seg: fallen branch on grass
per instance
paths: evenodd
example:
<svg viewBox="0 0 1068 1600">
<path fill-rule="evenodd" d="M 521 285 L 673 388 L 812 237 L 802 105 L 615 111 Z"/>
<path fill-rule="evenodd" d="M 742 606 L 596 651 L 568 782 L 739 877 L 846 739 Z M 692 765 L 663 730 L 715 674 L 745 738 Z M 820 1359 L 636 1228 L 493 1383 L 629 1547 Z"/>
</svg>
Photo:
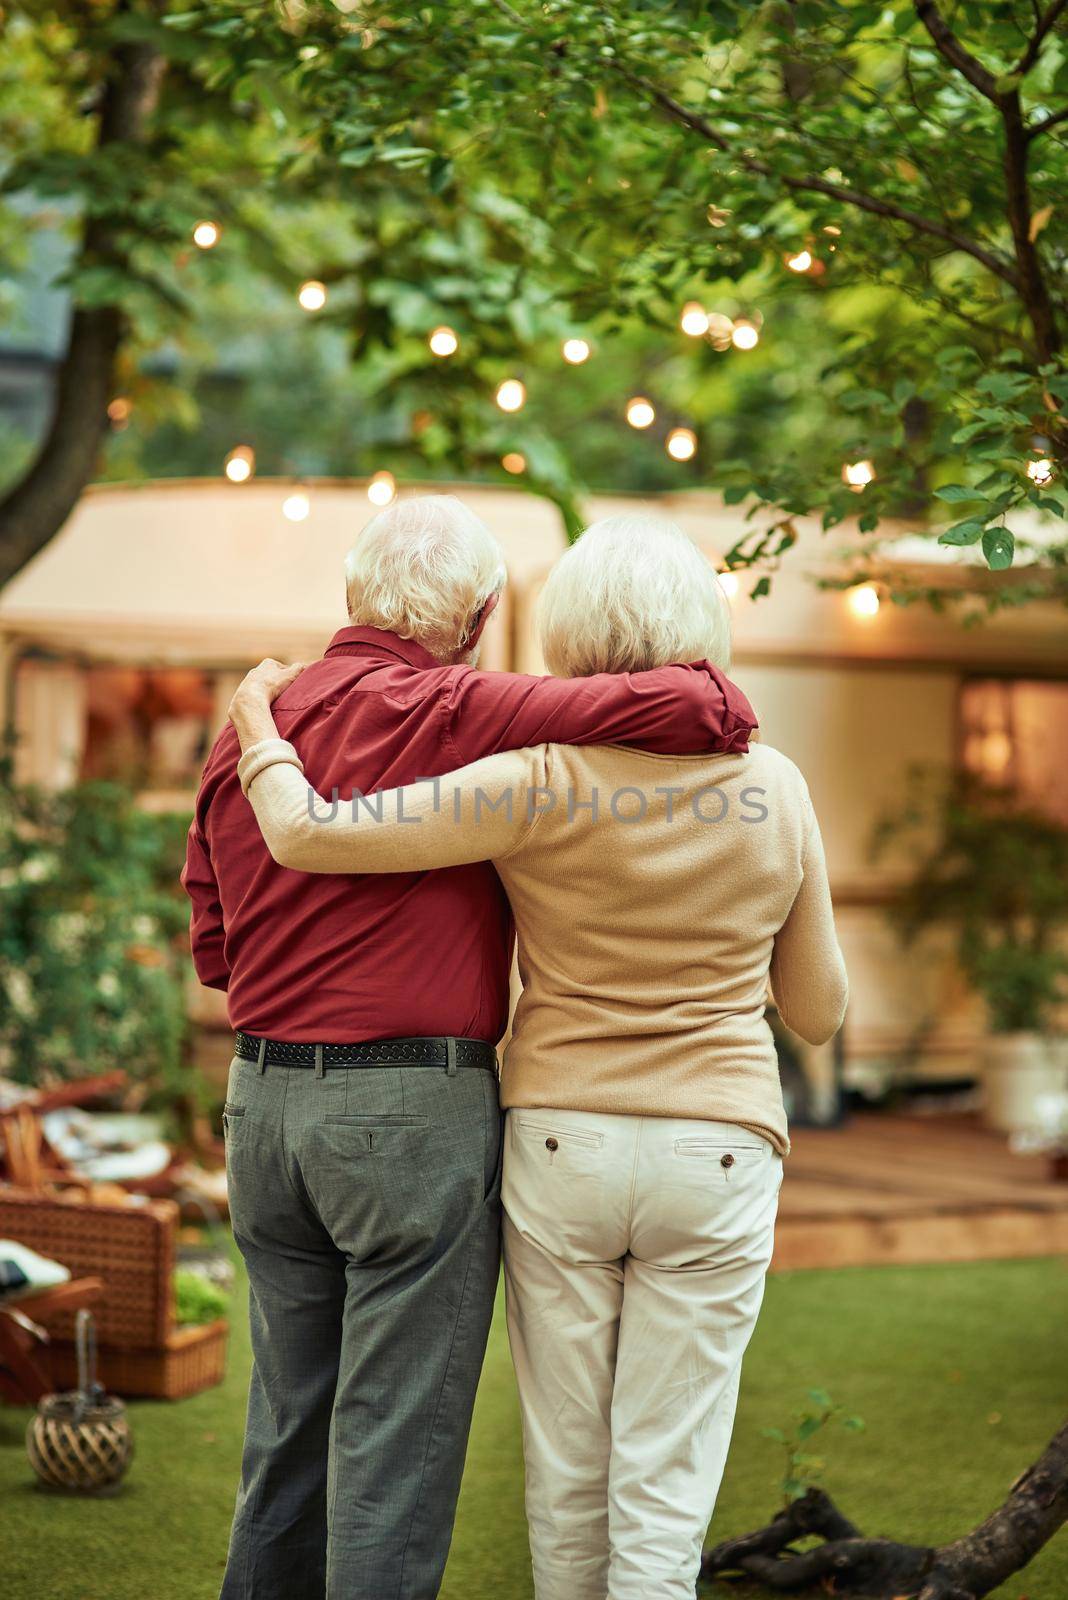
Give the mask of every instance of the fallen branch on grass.
<svg viewBox="0 0 1068 1600">
<path fill-rule="evenodd" d="M 882 1600 L 980 1600 L 1026 1564 L 1068 1519 L 1068 1422 L 1056 1434 L 1039 1460 L 1016 1481 L 1003 1504 L 976 1529 L 953 1543 L 939 1547 L 912 1546 L 884 1538 L 867 1538 L 842 1515 L 825 1492 L 814 1488 L 777 1515 L 769 1525 L 750 1534 L 725 1541 L 705 1554 L 700 1575 L 706 1580 L 728 1573 L 745 1573 L 777 1592 L 798 1592 L 816 1586 L 835 1596 Z M 824 1542 L 801 1551 L 794 1548 L 795 1543 L 814 1535 Z"/>
</svg>

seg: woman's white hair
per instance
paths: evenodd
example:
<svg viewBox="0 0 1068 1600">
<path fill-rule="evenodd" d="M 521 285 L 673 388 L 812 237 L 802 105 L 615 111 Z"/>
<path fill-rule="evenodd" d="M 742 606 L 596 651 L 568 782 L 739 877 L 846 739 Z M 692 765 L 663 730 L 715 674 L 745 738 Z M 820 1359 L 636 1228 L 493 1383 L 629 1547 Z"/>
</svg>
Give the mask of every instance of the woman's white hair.
<svg viewBox="0 0 1068 1600">
<path fill-rule="evenodd" d="M 724 670 L 730 665 L 730 609 L 714 569 L 689 538 L 675 525 L 650 515 L 634 513 L 606 518 L 591 525 L 553 567 L 539 600 L 538 621 L 543 653 L 550 672 L 559 677 L 587 676 L 600 672 L 636 671 L 705 659 Z"/>
<path fill-rule="evenodd" d="M 349 616 L 354 624 L 374 626 L 418 642 L 440 660 L 449 660 L 465 647 L 487 600 L 504 586 L 506 575 L 501 549 L 485 524 L 453 495 L 411 497 L 399 500 L 369 520 L 345 561 Z"/>
</svg>

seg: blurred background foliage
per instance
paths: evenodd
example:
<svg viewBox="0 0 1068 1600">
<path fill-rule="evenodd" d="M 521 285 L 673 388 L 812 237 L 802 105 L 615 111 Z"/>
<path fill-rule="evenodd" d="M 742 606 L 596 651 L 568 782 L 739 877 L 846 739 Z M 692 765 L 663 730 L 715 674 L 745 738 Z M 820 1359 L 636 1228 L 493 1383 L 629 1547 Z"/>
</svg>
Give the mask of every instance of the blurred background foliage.
<svg viewBox="0 0 1068 1600">
<path fill-rule="evenodd" d="M 995 571 L 1027 561 L 1027 581 L 997 592 L 1004 599 L 1066 592 L 1068 541 L 1016 518 L 1021 509 L 1064 525 L 1068 384 L 1061 349 L 1068 222 L 1068 35 L 1060 4 L 712 4 L 480 0 L 382 6 L 370 0 L 41 0 L 13 2 L 0 48 L 0 149 L 6 154 L 0 245 L 13 328 L 26 311 L 22 275 L 35 267 L 34 232 L 67 240 L 59 280 L 80 311 L 59 361 L 62 427 L 0 430 L 0 551 L 8 573 L 56 528 L 86 478 L 216 474 L 235 443 L 252 445 L 261 473 L 507 478 L 506 455 L 520 483 L 555 500 L 574 529 L 582 490 L 717 487 L 755 517 L 730 559 L 740 564 L 791 543 L 791 516 L 817 514 L 828 528 L 857 515 L 876 555 L 885 518 L 979 552 Z M 525 384 L 528 403 L 509 416 L 493 403 L 498 384 L 513 377 Z M 640 432 L 625 421 L 630 398 L 648 397 L 657 417 Z M 692 455 L 674 460 L 664 447 L 672 428 L 692 430 Z M 427 339 L 443 325 L 459 340 L 454 354 L 435 358 Z M 309 280 L 326 294 L 320 310 L 302 310 L 296 291 Z M 590 359 L 570 366 L 560 354 L 566 338 L 586 340 Z M 202 221 L 216 227 L 210 249 L 191 242 Z M 680 312 L 697 306 L 697 334 L 680 330 Z"/>
</svg>

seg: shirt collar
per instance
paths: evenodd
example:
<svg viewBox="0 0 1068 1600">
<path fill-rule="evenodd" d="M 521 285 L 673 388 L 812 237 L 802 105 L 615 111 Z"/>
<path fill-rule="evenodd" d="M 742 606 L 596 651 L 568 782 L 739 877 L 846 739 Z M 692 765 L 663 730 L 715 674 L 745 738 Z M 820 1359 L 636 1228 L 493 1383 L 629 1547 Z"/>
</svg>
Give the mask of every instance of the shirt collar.
<svg viewBox="0 0 1068 1600">
<path fill-rule="evenodd" d="M 370 626 L 349 626 L 339 630 L 333 637 L 324 655 L 349 654 L 388 655 L 419 668 L 433 668 L 442 665 L 424 647 L 414 640 L 401 638 L 393 633 Z"/>
</svg>

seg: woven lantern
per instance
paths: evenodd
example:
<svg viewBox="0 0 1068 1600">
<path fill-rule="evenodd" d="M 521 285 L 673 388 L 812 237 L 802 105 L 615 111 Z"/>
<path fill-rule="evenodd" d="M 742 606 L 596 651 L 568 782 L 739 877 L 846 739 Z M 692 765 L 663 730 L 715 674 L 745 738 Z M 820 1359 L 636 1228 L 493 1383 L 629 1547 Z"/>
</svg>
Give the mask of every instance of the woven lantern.
<svg viewBox="0 0 1068 1600">
<path fill-rule="evenodd" d="M 27 1450 L 31 1465 L 41 1481 L 49 1487 L 96 1495 L 116 1489 L 132 1458 L 132 1439 L 123 1401 L 107 1394 L 95 1379 L 95 1342 L 91 1312 L 83 1309 L 78 1312 L 76 1334 L 78 1352 L 79 1388 L 71 1393 L 45 1395 L 27 1429 Z"/>
</svg>

